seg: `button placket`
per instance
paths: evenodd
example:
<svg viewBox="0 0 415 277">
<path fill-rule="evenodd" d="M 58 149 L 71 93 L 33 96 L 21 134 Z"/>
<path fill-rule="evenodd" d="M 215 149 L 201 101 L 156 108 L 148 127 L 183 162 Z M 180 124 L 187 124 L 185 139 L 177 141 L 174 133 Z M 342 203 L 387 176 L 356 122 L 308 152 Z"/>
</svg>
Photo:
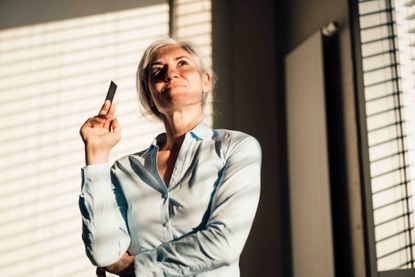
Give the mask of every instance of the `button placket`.
<svg viewBox="0 0 415 277">
<path fill-rule="evenodd" d="M 170 193 L 166 192 L 162 196 L 164 200 L 163 201 L 161 212 L 161 218 L 162 230 L 163 236 L 165 241 L 170 241 L 172 236 L 171 237 L 170 226 L 169 206 L 170 199 L 169 194 Z"/>
<path fill-rule="evenodd" d="M 190 133 L 187 133 L 182 144 L 177 157 L 169 183 L 169 191 L 170 191 L 176 186 L 183 174 L 183 173 L 187 168 L 187 164 L 189 161 L 189 156 L 188 158 L 189 153 L 192 149 L 194 141 L 191 137 Z"/>
</svg>

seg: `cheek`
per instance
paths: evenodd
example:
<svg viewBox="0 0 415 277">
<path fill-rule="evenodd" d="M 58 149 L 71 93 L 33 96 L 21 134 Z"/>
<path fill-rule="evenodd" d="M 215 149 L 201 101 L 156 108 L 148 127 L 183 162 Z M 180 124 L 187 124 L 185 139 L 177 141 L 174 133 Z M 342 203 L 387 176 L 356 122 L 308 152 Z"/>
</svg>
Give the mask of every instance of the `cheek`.
<svg viewBox="0 0 415 277">
<path fill-rule="evenodd" d="M 159 82 L 155 83 L 149 83 L 148 89 L 149 87 L 150 94 L 152 98 L 157 97 L 157 96 L 161 90 L 163 86 L 163 84 Z"/>
<path fill-rule="evenodd" d="M 162 85 L 162 83 L 160 82 L 149 82 L 149 87 L 151 92 L 152 91 L 159 89 Z"/>
<path fill-rule="evenodd" d="M 196 87 L 202 91 L 203 90 L 203 86 L 202 77 L 198 71 L 196 71 L 189 74 L 188 75 L 188 79 L 192 86 L 195 87 Z"/>
</svg>

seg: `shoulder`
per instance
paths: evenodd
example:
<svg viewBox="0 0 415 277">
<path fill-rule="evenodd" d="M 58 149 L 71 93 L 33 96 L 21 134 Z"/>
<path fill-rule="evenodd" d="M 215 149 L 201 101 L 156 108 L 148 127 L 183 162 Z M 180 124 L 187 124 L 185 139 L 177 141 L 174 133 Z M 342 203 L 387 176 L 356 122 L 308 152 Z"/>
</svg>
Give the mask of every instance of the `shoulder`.
<svg viewBox="0 0 415 277">
<path fill-rule="evenodd" d="M 261 155 L 261 146 L 258 140 L 253 136 L 243 132 L 234 130 L 224 129 L 214 129 L 213 132 L 214 133 L 213 138 L 216 142 L 220 142 L 226 148 L 226 152 L 228 157 L 231 155 L 242 151 L 243 152 L 248 153 L 257 154 Z"/>
<path fill-rule="evenodd" d="M 129 154 L 117 159 L 113 164 L 112 167 L 113 170 L 119 169 L 124 170 L 130 169 L 131 167 L 142 165 L 144 164 L 144 160 L 145 156 L 149 153 L 150 149 L 150 147 L 146 149 L 135 153 Z"/>
</svg>

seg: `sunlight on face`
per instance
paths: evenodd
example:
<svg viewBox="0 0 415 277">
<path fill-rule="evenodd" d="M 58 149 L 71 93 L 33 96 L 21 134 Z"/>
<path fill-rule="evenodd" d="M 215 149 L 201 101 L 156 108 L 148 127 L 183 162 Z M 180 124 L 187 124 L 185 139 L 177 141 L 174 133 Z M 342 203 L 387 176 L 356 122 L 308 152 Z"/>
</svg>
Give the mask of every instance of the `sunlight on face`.
<svg viewBox="0 0 415 277">
<path fill-rule="evenodd" d="M 200 109 L 202 104 L 203 96 L 203 92 L 208 91 L 210 84 L 210 77 L 208 73 L 201 73 L 192 55 L 182 48 L 178 46 L 166 46 L 156 52 L 150 64 L 149 85 L 153 103 L 162 114 L 170 113 L 179 109 L 189 108 Z"/>
</svg>

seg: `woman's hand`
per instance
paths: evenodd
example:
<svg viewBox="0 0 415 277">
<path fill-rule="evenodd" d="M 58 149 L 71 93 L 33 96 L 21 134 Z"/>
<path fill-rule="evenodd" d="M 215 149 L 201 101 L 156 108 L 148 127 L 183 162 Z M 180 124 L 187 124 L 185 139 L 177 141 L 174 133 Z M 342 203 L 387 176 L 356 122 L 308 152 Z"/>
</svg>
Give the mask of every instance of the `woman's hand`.
<svg viewBox="0 0 415 277">
<path fill-rule="evenodd" d="M 134 274 L 134 256 L 130 256 L 128 252 L 126 252 L 118 261 L 111 265 L 104 268 L 106 270 L 105 271 L 121 276 L 133 276 Z"/>
<path fill-rule="evenodd" d="M 88 119 L 82 126 L 80 130 L 80 134 L 85 146 L 85 155 L 86 165 L 102 163 L 107 163 L 110 151 L 121 139 L 121 128 L 118 122 L 114 117 L 115 111 L 115 105 L 108 100 L 107 99 L 100 110 L 98 115 Z"/>
</svg>

